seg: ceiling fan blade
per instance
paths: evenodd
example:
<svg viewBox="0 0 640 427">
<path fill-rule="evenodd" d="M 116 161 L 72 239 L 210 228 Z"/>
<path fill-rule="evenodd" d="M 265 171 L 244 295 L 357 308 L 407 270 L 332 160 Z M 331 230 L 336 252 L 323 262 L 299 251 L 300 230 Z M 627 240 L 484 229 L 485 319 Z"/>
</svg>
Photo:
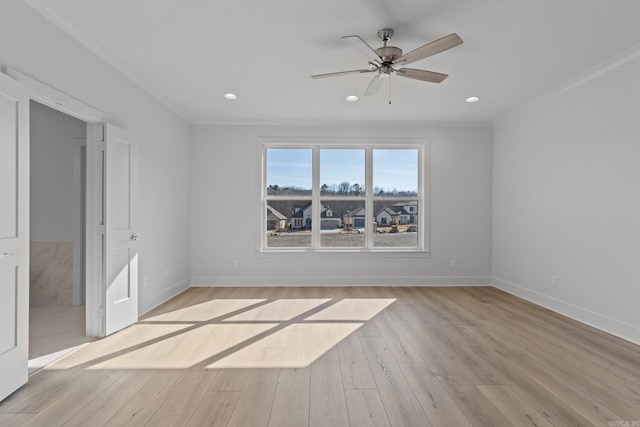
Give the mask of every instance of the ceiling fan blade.
<svg viewBox="0 0 640 427">
<path fill-rule="evenodd" d="M 315 79 L 322 78 L 332 77 L 339 76 L 353 74 L 365 73 L 374 72 L 378 70 L 376 69 L 362 69 L 360 70 L 356 70 L 339 72 L 322 74 L 316 75 L 310 76 Z"/>
<path fill-rule="evenodd" d="M 368 96 L 375 95 L 378 91 L 384 80 L 379 74 L 373 77 L 364 94 L 364 96 Z"/>
<path fill-rule="evenodd" d="M 452 48 L 463 43 L 462 39 L 456 34 L 454 33 L 449 35 L 418 48 L 398 58 L 392 62 L 394 65 L 402 67 L 411 63 L 428 57 Z"/>
<path fill-rule="evenodd" d="M 382 59 L 371 46 L 368 45 L 363 39 L 356 35 L 350 36 L 343 36 L 342 39 L 350 42 L 354 46 L 365 54 L 370 62 L 379 66 L 383 63 Z"/>
<path fill-rule="evenodd" d="M 448 77 L 448 75 L 429 71 L 407 68 L 403 68 L 401 69 L 395 70 L 396 74 L 399 76 L 435 83 L 439 83 Z"/>
</svg>

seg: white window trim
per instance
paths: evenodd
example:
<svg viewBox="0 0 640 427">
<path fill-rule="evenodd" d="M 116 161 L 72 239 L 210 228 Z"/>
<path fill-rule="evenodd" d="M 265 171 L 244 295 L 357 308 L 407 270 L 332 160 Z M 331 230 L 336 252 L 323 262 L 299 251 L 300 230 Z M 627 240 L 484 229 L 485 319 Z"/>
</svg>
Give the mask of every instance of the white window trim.
<svg viewBox="0 0 640 427">
<path fill-rule="evenodd" d="M 261 171 L 257 176 L 257 197 L 259 201 L 256 249 L 263 254 L 321 254 L 325 256 L 356 254 L 376 254 L 384 256 L 397 255 L 403 257 L 414 255 L 419 256 L 429 256 L 430 228 L 428 219 L 430 210 L 429 172 L 430 142 L 427 138 L 323 138 L 301 137 L 259 137 L 257 147 L 257 170 Z M 344 248 L 310 247 L 306 248 L 279 248 L 267 247 L 266 224 L 266 208 L 267 204 L 266 189 L 266 166 L 265 162 L 267 149 L 273 148 L 304 148 L 313 149 L 312 182 L 318 184 L 313 186 L 311 196 L 279 196 L 279 200 L 307 200 L 313 202 L 313 218 L 320 218 L 321 200 L 361 200 L 365 203 L 366 217 L 373 217 L 373 202 L 379 201 L 410 200 L 417 200 L 421 207 L 418 211 L 419 222 L 418 233 L 418 245 L 414 248 L 372 247 L 373 239 L 369 239 L 370 247 Z M 372 149 L 418 149 L 418 197 L 374 197 L 371 185 L 366 186 L 365 196 L 320 196 L 319 185 L 320 180 L 319 149 L 366 149 L 366 183 L 373 183 L 373 162 Z M 312 244 L 320 245 L 320 227 L 312 227 Z M 365 221 L 365 235 L 373 236 L 373 221 Z"/>
</svg>

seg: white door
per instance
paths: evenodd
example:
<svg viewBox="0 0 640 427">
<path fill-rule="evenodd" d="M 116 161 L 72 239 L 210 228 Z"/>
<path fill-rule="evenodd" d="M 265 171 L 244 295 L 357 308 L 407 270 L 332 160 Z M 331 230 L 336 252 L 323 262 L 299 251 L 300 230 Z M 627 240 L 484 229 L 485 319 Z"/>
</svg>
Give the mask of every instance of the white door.
<svg viewBox="0 0 640 427">
<path fill-rule="evenodd" d="M 29 98 L 27 90 L 20 84 L 0 72 L 0 380 L 0 401 L 27 382 L 28 376 L 29 250 Z"/>
<path fill-rule="evenodd" d="M 137 153 L 136 146 L 126 131 L 107 124 L 105 128 L 104 208 L 105 216 L 105 249 L 104 253 L 105 291 L 104 297 L 105 309 L 105 335 L 111 334 L 138 321 L 138 250 L 136 230 L 137 180 Z"/>
</svg>

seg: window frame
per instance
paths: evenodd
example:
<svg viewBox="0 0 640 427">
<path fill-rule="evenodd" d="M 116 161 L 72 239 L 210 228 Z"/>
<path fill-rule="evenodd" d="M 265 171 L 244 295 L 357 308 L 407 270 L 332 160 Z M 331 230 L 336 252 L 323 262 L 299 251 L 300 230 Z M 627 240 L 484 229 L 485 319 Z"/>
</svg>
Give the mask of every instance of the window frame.
<svg viewBox="0 0 640 427">
<path fill-rule="evenodd" d="M 429 255 L 429 193 L 428 188 L 430 144 L 428 139 L 404 138 L 293 138 L 259 137 L 258 142 L 258 182 L 259 216 L 257 250 L 262 253 L 308 253 L 317 254 L 326 253 L 383 254 L 387 255 L 398 254 L 404 257 L 411 254 Z M 399 201 L 418 201 L 418 222 L 417 243 L 416 247 L 374 247 L 373 220 L 365 221 L 365 247 L 321 247 L 320 222 L 322 203 L 330 200 L 353 201 L 362 201 L 365 205 L 365 218 L 374 218 L 374 203 L 384 201 L 395 203 Z M 267 247 L 267 204 L 269 200 L 285 200 L 308 201 L 312 203 L 312 218 L 317 218 L 318 226 L 312 226 L 311 247 Z M 418 187 L 416 196 L 374 196 L 373 191 L 373 149 L 416 149 L 418 157 Z M 321 195 L 320 168 L 320 153 L 321 149 L 365 149 L 365 191 L 363 195 L 355 196 L 347 195 L 335 196 Z M 312 195 L 267 195 L 267 153 L 268 149 L 312 149 Z"/>
</svg>

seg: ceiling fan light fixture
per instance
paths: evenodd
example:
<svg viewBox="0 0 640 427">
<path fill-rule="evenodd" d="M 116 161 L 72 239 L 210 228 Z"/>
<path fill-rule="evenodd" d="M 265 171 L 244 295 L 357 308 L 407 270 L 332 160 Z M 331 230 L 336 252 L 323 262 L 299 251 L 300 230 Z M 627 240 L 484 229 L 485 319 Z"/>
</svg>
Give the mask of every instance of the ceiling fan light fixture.
<svg viewBox="0 0 640 427">
<path fill-rule="evenodd" d="M 237 99 L 237 95 L 233 93 L 226 93 L 222 96 L 227 99 L 229 100 L 233 100 Z"/>
<path fill-rule="evenodd" d="M 348 95 L 346 98 L 346 100 L 350 102 L 354 102 L 358 100 L 359 98 L 358 96 L 354 95 Z"/>
<path fill-rule="evenodd" d="M 476 96 L 472 96 L 465 99 L 467 100 L 464 100 L 468 103 L 474 103 L 480 100 L 480 97 Z"/>
</svg>

